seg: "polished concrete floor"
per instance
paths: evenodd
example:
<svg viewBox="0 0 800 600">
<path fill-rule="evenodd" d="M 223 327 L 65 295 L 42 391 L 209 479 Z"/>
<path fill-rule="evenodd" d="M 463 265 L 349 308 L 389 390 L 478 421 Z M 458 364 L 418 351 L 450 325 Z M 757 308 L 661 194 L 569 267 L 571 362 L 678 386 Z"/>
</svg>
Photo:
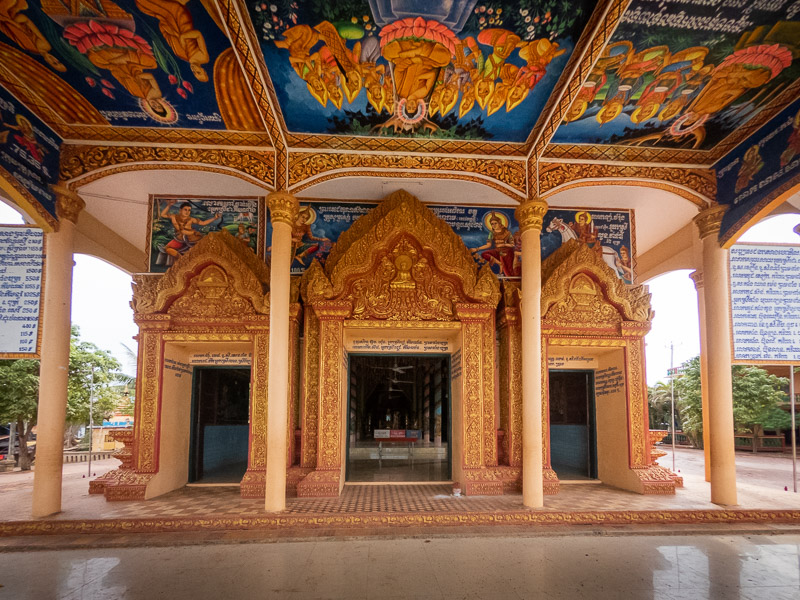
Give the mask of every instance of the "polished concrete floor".
<svg viewBox="0 0 800 600">
<path fill-rule="evenodd" d="M 579 535 L 532 537 L 421 537 L 413 539 L 372 539 L 292 541 L 277 543 L 233 543 L 168 547 L 144 547 L 0 552 L 0 599 L 31 600 L 126 599 L 130 600 L 167 598 L 173 600 L 274 598 L 303 599 L 323 598 L 438 599 L 485 599 L 702 600 L 709 599 L 786 600 L 800 598 L 800 534 L 767 535 L 617 536 Z"/>
</svg>

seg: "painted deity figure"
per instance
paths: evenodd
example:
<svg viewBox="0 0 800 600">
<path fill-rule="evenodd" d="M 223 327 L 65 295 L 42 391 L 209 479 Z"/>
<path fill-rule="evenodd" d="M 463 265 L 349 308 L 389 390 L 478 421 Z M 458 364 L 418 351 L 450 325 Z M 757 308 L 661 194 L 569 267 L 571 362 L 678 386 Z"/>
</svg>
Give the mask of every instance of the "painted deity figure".
<svg viewBox="0 0 800 600">
<path fill-rule="evenodd" d="M 188 0 L 177 1 L 171 0 L 136 0 L 136 5 L 144 13 L 159 20 L 159 29 L 175 55 L 179 58 L 189 63 L 191 69 L 196 78 L 203 82 L 208 81 L 208 75 L 202 65 L 209 63 L 209 55 L 203 34 L 195 28 L 191 14 L 184 5 Z"/>
<path fill-rule="evenodd" d="M 208 225 L 223 216 L 220 212 L 205 220 L 200 220 L 191 214 L 192 205 L 188 202 L 182 202 L 177 213 L 169 212 L 177 200 L 169 199 L 159 216 L 163 219 L 169 219 L 174 229 L 173 239 L 164 246 L 162 251 L 174 259 L 191 249 L 204 235 L 194 227 L 200 227 Z"/>
<path fill-rule="evenodd" d="M 61 72 L 66 72 L 66 67 L 51 54 L 52 47 L 30 18 L 23 12 L 29 8 L 27 0 L 0 0 L 0 30 L 25 51 L 39 55 L 54 69 Z"/>
<path fill-rule="evenodd" d="M 481 252 L 480 257 L 490 264 L 499 266 L 503 275 L 507 277 L 519 276 L 519 272 L 515 267 L 515 254 L 516 246 L 514 236 L 508 228 L 506 218 L 501 213 L 492 212 L 489 216 L 490 232 L 486 243 L 470 250 L 474 252 Z"/>
<path fill-rule="evenodd" d="M 577 237 L 578 241 L 597 251 L 601 251 L 601 247 L 598 241 L 598 234 L 589 213 L 585 211 L 581 211 L 576 214 L 576 221 L 568 225 L 573 230 Z"/>
<path fill-rule="evenodd" d="M 800 111 L 798 111 L 793 120 L 793 130 L 789 137 L 786 149 L 781 153 L 780 162 L 781 167 L 783 167 L 790 163 L 796 155 L 800 154 Z"/>
<path fill-rule="evenodd" d="M 746 151 L 740 167 L 735 185 L 735 192 L 738 193 L 744 189 L 749 185 L 753 178 L 763 167 L 764 163 L 760 154 L 760 150 L 758 145 L 754 145 Z"/>
<path fill-rule="evenodd" d="M 320 246 L 319 242 L 328 242 L 329 238 L 315 236 L 312 231 L 311 224 L 316 216 L 310 207 L 301 207 L 292 228 L 292 244 L 294 260 L 298 261 L 301 265 L 305 266 L 304 258 L 319 250 Z"/>
<path fill-rule="evenodd" d="M 618 276 L 627 284 L 632 284 L 633 280 L 633 271 L 631 261 L 630 253 L 627 247 L 623 245 L 620 247 L 619 254 L 615 259 L 615 263 Z"/>
</svg>

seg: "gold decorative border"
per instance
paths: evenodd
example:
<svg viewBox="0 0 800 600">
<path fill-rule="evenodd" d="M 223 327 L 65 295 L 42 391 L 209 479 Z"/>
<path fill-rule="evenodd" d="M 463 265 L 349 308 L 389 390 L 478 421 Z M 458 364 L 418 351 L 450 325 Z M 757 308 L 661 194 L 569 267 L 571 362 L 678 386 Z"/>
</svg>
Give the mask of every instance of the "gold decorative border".
<svg viewBox="0 0 800 600">
<path fill-rule="evenodd" d="M 383 177 L 460 179 L 480 182 L 495 188 L 518 200 L 526 196 L 527 185 L 524 161 L 474 157 L 348 153 L 304 153 L 290 153 L 289 160 L 289 190 L 295 193 L 320 182 L 346 176 L 364 176 Z"/>
<path fill-rule="evenodd" d="M 689 165 L 711 165 L 714 161 L 710 151 L 616 145 L 565 143 L 549 143 L 540 157 L 544 159 L 566 160 L 581 160 L 623 162 L 658 163 L 669 163 Z"/>
<path fill-rule="evenodd" d="M 579 61 L 576 73 L 568 80 L 563 76 L 551 92 L 541 115 L 548 115 L 545 123 L 536 123 L 526 143 L 527 148 L 534 150 L 533 155 L 540 156 L 557 129 L 567 111 L 616 28 L 631 0 L 608 0 L 599 3 L 586 26 L 563 72 L 572 73 Z"/>
<path fill-rule="evenodd" d="M 591 525 L 708 524 L 736 524 L 743 523 L 800 524 L 800 510 L 784 509 L 732 509 L 712 508 L 691 510 L 613 511 L 530 511 L 379 513 L 321 514 L 244 516 L 240 515 L 220 516 L 213 514 L 194 517 L 159 517 L 115 519 L 10 521 L 0 522 L 0 537 L 52 535 L 142 533 L 163 533 L 197 531 L 285 531 L 295 529 L 318 531 L 322 529 L 365 530 L 377 528 L 499 526 Z"/>
<path fill-rule="evenodd" d="M 111 142 L 145 143 L 149 144 L 170 145 L 180 144 L 234 146 L 257 147 L 265 151 L 271 149 L 272 145 L 270 138 L 265 132 L 247 132 L 224 130 L 181 129 L 136 127 L 103 126 L 81 125 L 69 125 L 63 128 L 63 135 L 65 142 L 89 140 L 96 143 Z"/>
<path fill-rule="evenodd" d="M 249 150 L 178 147 L 75 145 L 65 144 L 62 148 L 60 159 L 60 177 L 75 187 L 114 173 L 133 170 L 168 169 L 191 169 L 222 173 L 238 177 L 257 185 L 267 188 L 272 179 L 274 152 Z M 106 171 L 110 167 L 118 168 Z"/>
<path fill-rule="evenodd" d="M 426 138 L 346 136 L 342 135 L 293 133 L 289 132 L 286 139 L 292 149 L 345 150 L 368 151 L 393 151 L 435 153 L 492 155 L 500 157 L 516 157 L 523 158 L 528 154 L 524 144 L 511 142 L 495 142 L 464 140 L 443 140 Z"/>
<path fill-rule="evenodd" d="M 630 185 L 656 188 L 672 192 L 686 199 L 701 208 L 716 202 L 716 176 L 713 170 L 707 169 L 672 167 L 655 167 L 597 163 L 562 163 L 540 162 L 539 167 L 539 192 L 542 198 L 546 198 L 560 191 L 576 187 L 596 185 Z"/>
</svg>

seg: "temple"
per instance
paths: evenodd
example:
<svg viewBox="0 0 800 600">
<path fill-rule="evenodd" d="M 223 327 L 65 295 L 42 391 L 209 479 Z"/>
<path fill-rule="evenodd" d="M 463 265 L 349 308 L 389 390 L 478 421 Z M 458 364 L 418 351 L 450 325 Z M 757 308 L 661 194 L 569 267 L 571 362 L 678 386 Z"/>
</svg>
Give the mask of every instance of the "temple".
<svg viewBox="0 0 800 600">
<path fill-rule="evenodd" d="M 0 18 L 0 196 L 25 214 L 29 228 L 44 232 L 43 280 L 36 348 L 5 346 L 0 356 L 42 358 L 33 515 L 48 516 L 61 509 L 61 448 L 66 406 L 73 254 L 94 255 L 132 274 L 138 357 L 134 427 L 114 434 L 125 446 L 120 467 L 90 482 L 90 491 L 111 501 L 148 500 L 189 485 L 235 485 L 244 498 L 263 498 L 265 512 L 284 511 L 287 497 L 337 497 L 346 485 L 447 482 L 457 496 L 520 494 L 525 507 L 540 508 L 569 481 L 595 481 L 640 494 L 674 495 L 683 479 L 652 460 L 643 341 L 653 317 L 646 281 L 669 271 L 691 269 L 697 292 L 700 327 L 706 469 L 714 504 L 737 505 L 732 402 L 729 249 L 748 227 L 768 216 L 800 209 L 800 18 L 793 8 L 746 1 L 746 10 L 691 1 L 652 12 L 646 0 L 561 3 L 466 0 L 423 8 L 411 1 L 306 2 L 105 0 L 87 6 L 32 0 L 9 4 Z"/>
</svg>

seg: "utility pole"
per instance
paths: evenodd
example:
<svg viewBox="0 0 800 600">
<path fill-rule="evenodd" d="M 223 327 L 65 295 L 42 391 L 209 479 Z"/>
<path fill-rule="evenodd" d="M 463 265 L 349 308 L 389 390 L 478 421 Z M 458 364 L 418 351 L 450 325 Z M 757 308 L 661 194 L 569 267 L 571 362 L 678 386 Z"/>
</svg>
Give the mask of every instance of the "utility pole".
<svg viewBox="0 0 800 600">
<path fill-rule="evenodd" d="M 91 471 L 92 463 L 93 437 L 93 412 L 94 398 L 93 394 L 94 384 L 94 369 L 92 366 L 91 371 L 90 396 L 89 403 L 89 443 L 88 466 L 88 473 L 87 477 L 91 479 L 92 469 Z"/>
<path fill-rule="evenodd" d="M 676 432 L 675 425 L 675 408 L 674 385 L 674 381 L 676 374 L 674 368 L 674 345 L 672 341 L 670 343 L 670 366 L 671 410 L 670 414 L 671 424 L 672 460 L 672 472 L 675 473 L 676 466 L 675 461 Z"/>
</svg>

